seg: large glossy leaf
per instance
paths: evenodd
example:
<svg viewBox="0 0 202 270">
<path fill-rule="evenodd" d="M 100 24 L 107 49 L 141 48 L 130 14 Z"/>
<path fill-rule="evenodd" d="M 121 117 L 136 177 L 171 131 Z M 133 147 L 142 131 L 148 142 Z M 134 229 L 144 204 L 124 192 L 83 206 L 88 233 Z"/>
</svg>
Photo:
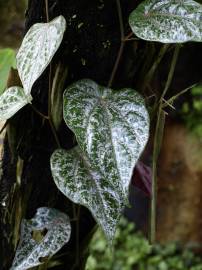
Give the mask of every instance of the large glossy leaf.
<svg viewBox="0 0 202 270">
<path fill-rule="evenodd" d="M 23 40 L 22 44 L 17 55 L 17 66 L 18 70 L 25 92 L 26 93 L 30 93 L 32 87 L 34 83 L 39 77 L 41 75 L 52 59 L 59 46 L 61 43 L 66 26 L 66 22 L 64 16 L 60 16 L 48 23 L 38 23 L 33 25 L 27 33 Z"/>
<path fill-rule="evenodd" d="M 189 41 L 202 41 L 202 5 L 194 1 L 190 0 L 146 0 L 139 5 L 136 10 L 132 12 L 129 18 L 129 22 L 133 32 L 140 38 L 151 41 L 157 41 L 165 43 L 181 43 Z"/>
<path fill-rule="evenodd" d="M 7 49 L 1 49 L 0 52 L 0 95 L 2 94 L 6 87 L 6 85 L 10 69 L 11 69 L 11 67 L 15 68 L 16 66 L 15 51 L 9 48 L 5 48 Z"/>
<path fill-rule="evenodd" d="M 54 155 L 51 162 L 53 175 L 57 185 L 65 194 L 74 201 L 83 204 L 88 207 L 104 230 L 108 238 L 112 240 L 114 233 L 116 224 L 128 196 L 128 188 L 134 166 L 138 159 L 148 139 L 149 127 L 149 120 L 147 111 L 142 97 L 132 89 L 124 89 L 117 91 L 99 86 L 94 82 L 90 80 L 82 80 L 70 86 L 64 93 L 64 118 L 67 124 L 75 134 L 82 151 L 80 155 L 84 161 L 78 163 L 78 151 L 69 152 L 66 156 L 60 152 Z M 68 169 L 60 170 L 61 163 L 65 165 L 65 158 L 70 163 L 70 159 L 75 164 L 71 171 Z M 83 194 L 76 201 L 72 194 L 75 192 L 77 194 Z M 78 183 L 71 187 L 73 177 L 77 177 Z M 84 171 L 82 166 L 86 166 Z M 95 198 L 99 194 L 98 199 Z M 62 159 L 60 162 L 60 155 Z M 64 185 L 66 187 L 64 192 Z"/>
<path fill-rule="evenodd" d="M 0 121 L 6 120 L 13 116 L 14 114 L 27 104 L 31 102 L 32 98 L 30 95 L 25 95 L 24 90 L 20 87 L 15 86 L 7 89 L 0 97 Z"/>
<path fill-rule="evenodd" d="M 89 160 L 82 152 L 78 146 L 73 149 L 68 151 L 60 149 L 55 151 L 51 158 L 51 169 L 54 180 L 59 190 L 72 201 L 87 207 L 91 212 L 95 219 L 102 228 L 110 242 L 113 238 L 117 224 L 124 206 L 124 200 L 121 187 L 118 181 L 113 182 L 106 178 L 106 175 L 92 167 Z"/>
<path fill-rule="evenodd" d="M 25 270 L 30 268 L 41 264 L 41 260 L 52 256 L 59 250 L 69 241 L 71 232 L 71 228 L 69 219 L 67 215 L 55 209 L 44 207 L 38 209 L 36 214 L 34 218 L 29 221 L 25 220 L 22 221 L 20 242 L 18 247 L 16 253 L 11 270 Z M 43 230 L 48 230 L 44 237 L 39 237 L 43 239 L 33 239 L 33 237 L 36 232 L 40 232 L 43 234 Z"/>
<path fill-rule="evenodd" d="M 122 89 L 118 91 L 103 87 L 90 80 L 81 80 L 70 86 L 64 93 L 64 118 L 66 123 L 75 134 L 78 142 L 82 150 L 86 153 L 89 158 L 91 163 L 100 171 L 104 173 L 109 180 L 115 182 L 120 181 L 124 193 L 127 195 L 128 191 L 128 185 L 132 174 L 133 168 L 146 144 L 148 138 L 149 128 L 149 119 L 147 111 L 145 107 L 143 98 L 133 89 Z"/>
</svg>

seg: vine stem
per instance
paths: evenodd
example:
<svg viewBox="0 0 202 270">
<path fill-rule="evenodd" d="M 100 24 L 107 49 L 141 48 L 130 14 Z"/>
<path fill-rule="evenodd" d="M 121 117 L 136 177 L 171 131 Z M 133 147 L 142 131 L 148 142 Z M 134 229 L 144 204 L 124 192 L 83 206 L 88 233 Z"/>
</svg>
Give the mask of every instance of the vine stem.
<svg viewBox="0 0 202 270">
<path fill-rule="evenodd" d="M 113 83 L 116 73 L 118 69 L 123 52 L 125 44 L 124 26 L 123 22 L 123 18 L 121 6 L 120 0 L 116 0 L 118 14 L 119 20 L 120 29 L 121 41 L 120 47 L 118 52 L 117 56 L 112 72 L 108 83 L 108 87 L 111 87 Z"/>
<path fill-rule="evenodd" d="M 151 80 L 156 70 L 164 56 L 169 47 L 169 44 L 166 44 L 162 46 L 160 50 L 156 60 L 151 67 L 146 76 L 144 79 L 144 83 L 142 89 L 143 92 Z"/>
<path fill-rule="evenodd" d="M 154 141 L 153 153 L 152 168 L 152 194 L 150 212 L 150 242 L 154 244 L 156 237 L 156 217 L 157 195 L 157 163 L 161 147 L 164 129 L 165 119 L 165 113 L 163 110 L 163 106 L 164 98 L 172 82 L 173 77 L 177 61 L 179 55 L 180 47 L 179 45 L 176 45 L 173 55 L 170 68 L 165 86 L 165 87 L 161 96 L 160 96 L 158 113 L 156 126 L 155 130 Z"/>
<path fill-rule="evenodd" d="M 38 110 L 34 105 L 30 103 L 31 108 L 35 111 L 33 112 L 36 112 L 38 115 L 46 120 L 50 119 L 48 118 L 49 117 L 45 115 Z"/>
<path fill-rule="evenodd" d="M 48 23 L 49 21 L 49 13 L 48 9 L 49 11 L 48 6 L 48 0 L 45 0 L 45 5 L 46 15 L 46 19 Z"/>
<path fill-rule="evenodd" d="M 132 40 L 130 38 L 132 37 L 134 33 L 132 32 L 131 32 L 126 36 L 124 37 L 123 41 Z M 138 37 L 137 39 L 139 40 Z"/>
<path fill-rule="evenodd" d="M 186 88 L 177 94 L 170 98 L 165 103 L 167 104 L 163 104 L 163 108 L 167 106 L 167 105 L 171 106 L 173 104 L 170 104 L 180 96 L 184 94 L 191 89 L 197 86 L 197 82 L 196 84 L 194 84 Z"/>
<path fill-rule="evenodd" d="M 3 131 L 4 131 L 8 124 L 8 119 L 4 124 L 0 131 L 0 136 Z"/>
<path fill-rule="evenodd" d="M 59 138 L 58 138 L 56 129 L 53 123 L 52 117 L 51 112 L 52 114 L 52 102 L 51 98 L 52 90 L 52 66 L 50 63 L 49 68 L 49 77 L 48 100 L 48 118 L 49 124 L 51 129 L 57 145 L 60 149 L 61 148 Z M 48 0 L 45 0 L 45 3 L 46 17 L 47 22 L 49 22 L 49 11 Z"/>
</svg>

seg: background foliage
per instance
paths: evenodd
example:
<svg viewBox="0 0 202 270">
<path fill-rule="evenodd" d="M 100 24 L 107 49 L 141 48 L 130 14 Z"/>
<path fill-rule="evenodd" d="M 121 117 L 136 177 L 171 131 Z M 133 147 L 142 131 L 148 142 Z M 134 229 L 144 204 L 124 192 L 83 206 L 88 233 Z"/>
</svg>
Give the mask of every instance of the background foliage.
<svg viewBox="0 0 202 270">
<path fill-rule="evenodd" d="M 128 222 L 126 219 L 122 219 L 119 225 L 114 242 L 114 247 L 113 251 L 108 248 L 107 243 L 101 231 L 98 229 L 91 243 L 90 250 L 90 255 L 87 262 L 86 270 L 202 270 L 202 259 L 198 257 L 188 248 L 184 248 L 176 243 L 172 243 L 165 245 L 160 245 L 158 244 L 151 246 L 141 232 L 137 232 L 133 223 Z"/>
</svg>

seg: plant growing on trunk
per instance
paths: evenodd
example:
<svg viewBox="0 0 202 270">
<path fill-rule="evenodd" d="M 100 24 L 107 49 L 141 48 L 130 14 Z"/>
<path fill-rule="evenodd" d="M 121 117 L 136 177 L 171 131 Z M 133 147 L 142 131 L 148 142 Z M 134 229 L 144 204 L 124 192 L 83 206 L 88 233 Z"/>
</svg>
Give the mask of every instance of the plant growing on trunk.
<svg viewBox="0 0 202 270">
<path fill-rule="evenodd" d="M 143 84 L 143 88 L 148 86 L 155 71 L 170 43 L 182 43 L 190 41 L 202 41 L 202 6 L 196 2 L 189 0 L 178 1 L 172 0 L 145 0 L 129 15 L 129 24 L 133 32 L 125 36 L 121 2 L 116 0 L 121 34 L 121 45 L 111 74 L 107 85 L 100 85 L 90 78 L 84 78 L 69 85 L 64 90 L 63 83 L 66 79 L 62 76 L 59 63 L 53 70 L 52 60 L 62 42 L 67 24 L 66 19 L 61 15 L 49 21 L 49 14 L 48 1 L 45 1 L 47 22 L 34 24 L 26 34 L 16 57 L 18 73 L 22 83 L 22 87 L 14 85 L 5 90 L 0 97 L 0 120 L 8 120 L 27 104 L 43 121 L 48 122 L 49 128 L 57 146 L 51 154 L 50 165 L 52 177 L 57 187 L 72 203 L 73 211 L 67 214 L 46 205 L 38 209 L 34 218 L 30 221 L 22 220 L 20 240 L 11 270 L 26 269 L 37 266 L 47 270 L 50 258 L 68 242 L 70 238 L 71 226 L 76 227 L 78 241 L 78 225 L 82 218 L 80 214 L 80 205 L 87 208 L 104 232 L 109 244 L 112 244 L 117 225 L 124 208 L 128 203 L 128 190 L 134 167 L 143 151 L 149 136 L 149 115 L 145 105 L 144 98 L 132 88 L 111 89 L 123 53 L 125 42 L 134 34 L 140 39 L 165 43 L 158 58 L 151 68 Z M 179 44 L 175 46 L 171 66 L 164 89 L 154 105 L 157 115 L 156 130 L 154 139 L 151 216 L 151 241 L 155 241 L 156 175 L 156 165 L 161 144 L 165 115 L 164 108 L 177 97 L 173 97 L 169 102 L 165 102 L 165 96 L 171 84 L 180 48 Z M 48 108 L 47 114 L 41 111 L 32 104 L 36 96 L 32 97 L 32 89 L 35 83 L 41 76 L 49 65 Z M 66 144 L 58 137 L 58 131 L 64 118 L 67 127 L 74 135 L 74 146 L 69 149 L 61 146 Z M 77 242 L 77 261 L 75 267 L 80 267 L 78 258 L 80 246 Z M 18 165 L 23 166 L 21 157 L 18 161 Z M 71 19 L 77 18 L 75 13 Z M 63 108 L 63 116 L 61 116 L 61 108 Z"/>
</svg>

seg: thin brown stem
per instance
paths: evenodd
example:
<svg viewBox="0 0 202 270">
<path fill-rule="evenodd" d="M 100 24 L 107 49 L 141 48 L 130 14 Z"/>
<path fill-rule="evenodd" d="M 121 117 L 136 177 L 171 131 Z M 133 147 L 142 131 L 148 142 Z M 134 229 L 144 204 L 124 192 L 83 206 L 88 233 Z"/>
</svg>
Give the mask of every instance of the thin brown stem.
<svg viewBox="0 0 202 270">
<path fill-rule="evenodd" d="M 111 87 L 113 83 L 116 73 L 118 69 L 119 65 L 123 52 L 125 43 L 123 42 L 121 42 L 121 43 L 118 54 L 116 60 L 113 70 L 111 74 L 110 81 L 109 79 L 108 87 Z"/>
<path fill-rule="evenodd" d="M 49 119 L 51 115 L 52 103 L 51 97 L 52 95 L 52 66 L 50 63 L 49 68 L 49 82 L 48 97 L 48 113 Z"/>
<path fill-rule="evenodd" d="M 160 50 L 156 60 L 151 67 L 146 76 L 144 79 L 144 83 L 142 87 L 142 91 L 144 91 L 149 84 L 153 77 L 157 69 L 165 54 L 169 47 L 169 44 L 166 44 L 162 46 Z"/>
<path fill-rule="evenodd" d="M 120 1 L 121 0 L 116 0 L 118 15 L 119 19 L 120 31 L 121 39 L 121 43 L 117 56 L 112 72 L 108 83 L 108 87 L 111 87 L 113 83 L 116 73 L 118 69 L 123 52 L 125 44 L 124 38 L 125 38 L 124 32 L 124 28 L 122 12 Z"/>
<path fill-rule="evenodd" d="M 163 104 L 162 108 L 163 106 L 163 108 L 167 106 L 168 104 L 171 105 L 173 105 L 170 103 L 172 103 L 180 96 L 184 94 L 188 91 L 196 86 L 198 84 L 194 84 L 181 91 L 177 94 L 172 97 L 168 100 L 166 102 L 165 100 L 163 101 L 167 104 Z"/>
<path fill-rule="evenodd" d="M 77 206 L 76 221 L 76 259 L 75 263 L 72 267 L 71 270 L 74 270 L 77 266 L 78 268 L 80 260 L 79 249 L 79 230 L 80 218 L 80 214 L 81 206 L 79 205 Z"/>
<path fill-rule="evenodd" d="M 8 124 L 8 119 L 4 124 L 0 131 L 0 135 L 2 133 L 7 126 Z"/>
<path fill-rule="evenodd" d="M 180 47 L 180 45 L 176 45 L 173 55 L 173 56 L 170 69 L 167 80 L 164 90 L 161 96 L 161 102 L 162 100 L 165 96 L 168 90 L 169 89 L 172 82 L 173 77 L 176 65 L 177 60 L 179 55 Z"/>
<path fill-rule="evenodd" d="M 128 38 L 130 39 L 125 39 L 124 42 L 137 41 L 141 39 L 138 38 Z"/>
<path fill-rule="evenodd" d="M 49 21 L 49 11 L 48 4 L 48 0 L 45 0 L 45 4 L 46 14 L 46 19 L 48 23 Z"/>
<path fill-rule="evenodd" d="M 57 135 L 57 132 L 54 125 L 52 121 L 53 120 L 49 118 L 49 123 L 54 137 L 58 148 L 61 148 L 60 142 Z"/>
<path fill-rule="evenodd" d="M 120 28 L 121 40 L 124 40 L 125 35 L 124 33 L 124 29 L 123 18 L 121 5 L 120 0 L 116 0 L 117 7 L 119 20 Z"/>
<path fill-rule="evenodd" d="M 130 32 L 129 34 L 124 37 L 123 41 L 129 40 L 133 35 L 133 32 Z M 137 39 L 139 40 L 138 37 Z"/>
<path fill-rule="evenodd" d="M 78 205 L 77 210 L 77 215 L 76 230 L 76 264 L 79 265 L 79 231 L 80 217 L 80 213 L 81 207 L 82 206 Z"/>
<path fill-rule="evenodd" d="M 61 146 L 60 145 L 59 138 L 58 138 L 56 129 L 53 123 L 51 114 L 52 106 L 52 102 L 51 98 L 52 92 L 52 66 L 50 63 L 49 68 L 49 77 L 48 100 L 48 118 L 50 126 L 51 129 L 57 145 L 60 149 Z M 46 16 L 47 22 L 49 22 L 49 11 L 48 0 L 45 0 Z"/>
<path fill-rule="evenodd" d="M 30 105 L 34 112 L 40 116 L 41 117 L 47 120 L 49 119 L 49 117 L 40 112 L 34 105 L 30 103 Z"/>
<path fill-rule="evenodd" d="M 164 129 L 165 119 L 165 113 L 163 109 L 164 98 L 172 82 L 173 77 L 178 57 L 179 53 L 180 47 L 178 44 L 175 48 L 170 68 L 165 86 L 165 87 L 162 94 L 160 98 L 158 112 L 157 117 L 157 121 L 155 130 L 154 141 L 153 151 L 152 172 L 152 194 L 150 212 L 150 242 L 154 244 L 156 237 L 156 217 L 157 195 L 157 164 L 160 151 L 161 147 Z"/>
</svg>

